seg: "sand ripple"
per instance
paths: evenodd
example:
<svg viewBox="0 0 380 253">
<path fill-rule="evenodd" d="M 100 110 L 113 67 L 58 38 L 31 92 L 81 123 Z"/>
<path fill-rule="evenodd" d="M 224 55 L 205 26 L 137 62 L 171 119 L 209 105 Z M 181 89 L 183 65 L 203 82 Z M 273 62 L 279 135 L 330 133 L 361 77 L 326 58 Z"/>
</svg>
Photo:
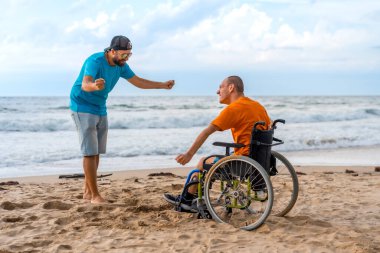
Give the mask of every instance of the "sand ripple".
<svg viewBox="0 0 380 253">
<path fill-rule="evenodd" d="M 380 252 L 380 206 L 379 202 L 380 182 L 380 172 L 363 173 L 355 169 L 358 176 L 353 177 L 350 173 L 322 172 L 306 173 L 300 177 L 300 194 L 297 204 L 286 218 L 270 216 L 266 223 L 257 230 L 248 232 L 233 227 L 227 224 L 219 224 L 211 220 L 196 219 L 196 215 L 172 211 L 172 206 L 162 200 L 161 195 L 166 192 L 180 192 L 184 178 L 166 174 L 160 174 L 134 178 L 103 178 L 99 188 L 106 198 L 111 199 L 112 203 L 93 205 L 76 197 L 81 195 L 82 180 L 63 180 L 58 183 L 22 184 L 13 189 L 1 192 L 0 217 L 0 252 L 191 252 L 358 252 Z"/>
</svg>

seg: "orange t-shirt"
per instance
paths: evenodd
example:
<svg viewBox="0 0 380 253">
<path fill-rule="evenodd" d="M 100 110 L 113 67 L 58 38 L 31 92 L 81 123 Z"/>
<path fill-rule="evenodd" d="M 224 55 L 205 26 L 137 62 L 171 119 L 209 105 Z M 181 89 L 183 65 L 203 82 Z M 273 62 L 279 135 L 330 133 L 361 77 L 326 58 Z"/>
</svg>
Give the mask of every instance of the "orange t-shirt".
<svg viewBox="0 0 380 253">
<path fill-rule="evenodd" d="M 251 136 L 252 129 L 255 123 L 259 121 L 264 121 L 266 126 L 258 126 L 258 129 L 265 130 L 269 129 L 271 122 L 269 117 L 264 107 L 259 103 L 247 97 L 241 97 L 223 109 L 220 113 L 211 123 L 219 128 L 224 131 L 224 130 L 231 129 L 233 137 L 235 143 L 239 143 L 247 146 L 240 148 L 235 148 L 234 155 L 249 155 L 249 147 Z"/>
</svg>

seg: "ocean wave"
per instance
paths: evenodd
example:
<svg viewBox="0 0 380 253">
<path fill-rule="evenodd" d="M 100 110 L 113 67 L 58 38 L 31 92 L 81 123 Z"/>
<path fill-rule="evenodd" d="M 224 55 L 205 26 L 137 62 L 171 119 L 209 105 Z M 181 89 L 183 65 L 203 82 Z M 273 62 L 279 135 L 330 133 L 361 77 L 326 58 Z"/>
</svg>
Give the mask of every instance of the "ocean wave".
<svg viewBox="0 0 380 253">
<path fill-rule="evenodd" d="M 315 149 L 321 147 L 330 148 L 339 147 L 339 145 L 343 145 L 341 146 L 346 147 L 350 146 L 346 144 L 354 145 L 365 144 L 357 137 L 342 137 L 340 138 L 335 138 L 337 139 L 332 138 L 312 139 L 304 139 L 301 146 L 302 148 L 303 149 L 307 147 L 312 147 L 310 148 Z"/>
<path fill-rule="evenodd" d="M 108 106 L 110 131 L 107 146 L 107 157 L 132 157 L 137 160 L 142 156 L 174 157 L 188 149 L 198 135 L 218 114 L 224 106 L 208 98 L 185 97 L 167 98 L 131 98 L 112 98 Z M 284 151 L 331 149 L 380 145 L 379 127 L 380 123 L 380 101 L 379 97 L 345 98 L 320 98 L 298 97 L 267 97 L 259 100 L 265 106 L 272 119 L 281 118 L 286 120 L 286 125 L 279 125 L 276 131 L 276 137 L 284 140 L 286 144 L 277 146 L 275 150 Z M 68 98 L 8 98 L 0 99 L 0 129 L 2 140 L 0 147 L 0 168 L 7 167 L 17 168 L 21 165 L 49 164 L 57 161 L 78 159 L 78 167 L 81 158 L 76 130 L 67 106 Z M 224 154 L 224 149 L 212 146 L 212 142 L 217 141 L 230 142 L 232 138 L 230 131 L 217 132 L 208 138 L 206 142 L 197 153 L 197 155 Z M 156 164 L 152 160 L 152 168 Z"/>
<path fill-rule="evenodd" d="M 160 129 L 183 128 L 190 128 L 203 126 L 207 126 L 217 115 L 217 110 L 213 110 L 213 113 L 210 113 L 206 110 L 189 110 L 184 112 L 177 110 L 172 110 L 167 112 L 163 110 L 159 113 L 150 110 L 145 112 L 135 111 L 132 113 L 120 113 L 111 112 L 109 115 L 109 129 Z M 0 131 L 37 132 L 68 131 L 74 130 L 74 124 L 69 113 L 54 114 L 46 113 L 42 115 L 38 115 L 34 118 L 32 114 L 24 118 L 21 114 L 17 117 L 9 115 L 0 119 Z M 362 109 L 344 113 L 328 112 L 324 113 L 318 112 L 311 112 L 289 111 L 277 112 L 270 115 L 272 119 L 282 118 L 286 120 L 287 124 L 310 124 L 310 127 L 318 123 L 325 123 L 334 124 L 334 122 L 353 122 L 362 120 L 377 119 L 380 121 L 380 110 L 372 108 L 370 109 Z"/>
<path fill-rule="evenodd" d="M 59 106 L 55 107 L 50 107 L 47 109 L 52 110 L 67 110 L 65 111 L 69 110 L 69 106 Z"/>
<path fill-rule="evenodd" d="M 151 111 L 159 110 L 157 111 L 176 110 L 201 110 L 217 108 L 219 106 L 215 105 L 209 106 L 210 105 L 198 104 L 173 104 L 153 105 L 149 105 L 141 104 L 137 105 L 133 104 L 113 104 L 108 106 L 109 111 L 110 110 L 123 110 L 130 111 L 135 110 L 142 111 L 146 111 L 153 110 Z"/>
<path fill-rule="evenodd" d="M 273 148 L 279 151 L 290 151 L 332 149 L 380 145 L 380 135 L 378 135 L 378 127 L 379 121 L 373 119 L 353 122 L 302 124 L 291 124 L 279 125 L 274 136 L 285 141 L 285 144 Z M 22 165 L 30 165 L 52 163 L 64 160 L 78 159 L 78 167 L 81 159 L 78 138 L 73 123 L 68 121 L 62 125 L 68 124 L 72 125 L 72 131 L 30 132 L 14 132 L 2 133 L 2 145 L 0 145 L 0 168 Z M 193 127 L 195 128 L 147 129 L 115 129 L 109 132 L 106 157 L 119 157 L 139 159 L 140 156 L 171 156 L 171 160 L 177 155 L 187 150 L 204 127 Z M 209 137 L 196 155 L 204 156 L 212 154 L 223 154 L 225 149 L 213 146 L 214 141 L 232 142 L 231 131 L 218 132 Z M 151 167 L 155 167 L 154 160 Z"/>
<path fill-rule="evenodd" d="M 175 117 L 153 118 L 147 119 L 142 117 L 142 118 L 127 119 L 125 120 L 117 119 L 109 122 L 109 128 L 112 129 L 168 129 L 189 128 L 207 126 L 212 119 L 208 116 L 202 116 L 195 119 L 191 117 Z"/>
<path fill-rule="evenodd" d="M 294 151 L 317 150 L 331 150 L 343 148 L 361 147 L 374 146 L 380 145 L 380 140 L 360 140 L 349 142 L 338 140 L 327 140 L 323 141 L 315 140 L 310 140 L 306 141 L 302 140 L 291 140 L 286 142 L 284 146 L 275 147 L 280 151 Z"/>
<path fill-rule="evenodd" d="M 5 113 L 10 112 L 17 112 L 18 110 L 14 108 L 0 107 L 0 113 L 5 112 Z"/>
<path fill-rule="evenodd" d="M 74 127 L 73 123 L 68 120 L 62 120 L 48 119 L 41 122 L 35 122 L 28 120 L 20 120 L 14 121 L 0 120 L 0 131 L 5 132 L 52 132 L 69 130 L 73 130 L 75 128 Z"/>
<path fill-rule="evenodd" d="M 136 115 L 128 117 L 128 115 L 121 117 L 113 118 L 109 118 L 109 129 L 160 129 L 183 128 L 190 128 L 208 125 L 213 118 L 213 117 L 207 114 L 205 115 L 199 115 L 195 116 L 189 115 L 178 116 L 160 115 L 140 115 L 142 116 Z M 75 125 L 69 115 L 65 118 L 56 119 L 52 118 L 44 119 L 39 121 L 31 119 L 21 119 L 5 120 L 7 119 L 0 120 L 0 132 L 43 132 L 66 131 L 70 131 L 75 130 Z"/>
<path fill-rule="evenodd" d="M 380 116 L 380 109 L 365 109 L 365 112 L 370 115 Z"/>
<path fill-rule="evenodd" d="M 81 157 L 78 146 L 76 135 L 72 134 L 67 143 L 56 143 L 56 138 L 46 136 L 34 141 L 33 147 L 25 147 L 17 143 L 13 143 L 13 149 L 1 150 L 0 159 L 0 168 L 27 165 L 43 164 L 66 160 L 78 159 L 78 165 L 79 167 Z M 173 158 L 177 155 L 185 151 L 191 144 L 194 139 L 190 138 L 188 134 L 177 134 L 177 138 L 163 138 L 162 133 L 157 136 L 128 136 L 121 137 L 121 136 L 110 138 L 109 143 L 112 147 L 108 147 L 106 158 L 133 158 L 138 159 L 142 156 L 164 156 Z M 275 146 L 275 150 L 282 152 L 291 151 L 320 150 L 331 150 L 339 148 L 374 146 L 380 144 L 380 139 L 342 138 L 310 139 L 289 139 L 289 136 L 281 136 L 285 141 L 284 145 Z M 217 138 L 213 138 L 202 146 L 196 155 L 205 156 L 213 154 L 224 154 L 224 149 L 213 146 L 211 142 L 217 140 Z M 62 138 L 67 140 L 69 134 L 65 134 Z M 230 142 L 223 138 L 218 140 Z M 149 143 L 143 139 L 150 139 Z M 152 167 L 155 167 L 153 162 Z"/>
<path fill-rule="evenodd" d="M 182 129 L 206 126 L 213 120 L 224 107 L 210 97 L 151 97 L 147 98 L 141 97 L 115 97 L 109 99 L 108 109 L 110 129 Z M 281 118 L 286 120 L 287 124 L 309 124 L 309 128 L 313 129 L 316 123 L 330 123 L 332 128 L 337 122 L 344 122 L 348 124 L 363 120 L 380 120 L 380 100 L 374 97 L 265 97 L 257 99 L 267 108 L 269 116 L 273 119 Z M 0 99 L 0 132 L 42 132 L 71 131 L 76 130 L 68 109 L 68 98 L 36 98 L 8 98 Z"/>
<path fill-rule="evenodd" d="M 287 122 L 298 123 L 306 123 L 327 122 L 331 122 L 350 121 L 373 118 L 380 116 L 380 109 L 359 109 L 348 111 L 340 111 L 336 110 L 332 111 L 331 110 L 321 111 L 312 111 L 304 109 L 305 110 L 296 110 L 292 110 L 282 111 L 275 111 L 270 115 L 272 119 L 281 118 L 286 119 Z"/>
<path fill-rule="evenodd" d="M 132 104 L 111 104 L 113 105 L 109 105 L 108 108 L 109 109 L 137 109 L 142 107 L 140 106 L 139 106 Z"/>
</svg>

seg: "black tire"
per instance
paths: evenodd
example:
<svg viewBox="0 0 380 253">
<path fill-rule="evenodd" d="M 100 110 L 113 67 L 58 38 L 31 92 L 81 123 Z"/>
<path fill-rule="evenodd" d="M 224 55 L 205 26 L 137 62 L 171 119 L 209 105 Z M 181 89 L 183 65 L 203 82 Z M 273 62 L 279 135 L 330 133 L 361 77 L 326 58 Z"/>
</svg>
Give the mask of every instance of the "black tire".
<svg viewBox="0 0 380 253">
<path fill-rule="evenodd" d="M 273 202 L 273 191 L 270 179 L 268 174 L 260 164 L 248 157 L 240 156 L 228 156 L 215 163 L 206 175 L 204 186 L 204 193 L 206 206 L 213 219 L 221 223 L 227 223 L 245 230 L 252 230 L 257 228 L 262 225 L 270 214 Z"/>
<path fill-rule="evenodd" d="M 274 195 L 274 200 L 272 208 L 272 215 L 279 216 L 281 217 L 286 215 L 294 206 L 296 202 L 298 197 L 299 187 L 298 178 L 295 170 L 291 163 L 281 154 L 277 152 L 272 150 L 272 154 L 276 160 L 276 166 L 277 174 L 271 173 L 271 181 L 273 189 Z"/>
</svg>

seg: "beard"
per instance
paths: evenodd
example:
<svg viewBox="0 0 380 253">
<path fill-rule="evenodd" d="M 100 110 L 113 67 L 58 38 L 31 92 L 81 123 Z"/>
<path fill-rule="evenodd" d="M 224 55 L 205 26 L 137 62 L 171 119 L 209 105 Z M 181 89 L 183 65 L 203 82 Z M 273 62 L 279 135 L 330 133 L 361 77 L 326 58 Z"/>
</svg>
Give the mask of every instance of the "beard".
<svg viewBox="0 0 380 253">
<path fill-rule="evenodd" d="M 115 64 L 121 67 L 125 65 L 126 61 L 118 58 L 119 57 L 114 56 L 116 57 L 112 57 L 114 58 L 112 59 Z"/>
</svg>

